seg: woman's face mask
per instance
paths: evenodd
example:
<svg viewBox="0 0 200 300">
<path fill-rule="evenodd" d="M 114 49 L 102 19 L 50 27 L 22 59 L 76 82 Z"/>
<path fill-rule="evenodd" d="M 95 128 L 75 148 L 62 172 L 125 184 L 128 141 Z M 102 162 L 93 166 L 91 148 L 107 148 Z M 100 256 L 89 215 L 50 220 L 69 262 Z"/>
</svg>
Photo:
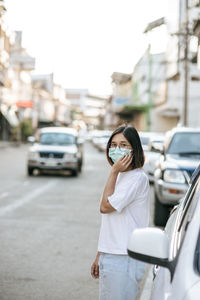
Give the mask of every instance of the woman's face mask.
<svg viewBox="0 0 200 300">
<path fill-rule="evenodd" d="M 114 163 L 120 159 L 122 157 L 126 155 L 131 153 L 131 150 L 129 149 L 123 148 L 119 148 L 118 146 L 115 148 L 109 148 L 109 152 L 108 155 L 112 160 Z"/>
</svg>

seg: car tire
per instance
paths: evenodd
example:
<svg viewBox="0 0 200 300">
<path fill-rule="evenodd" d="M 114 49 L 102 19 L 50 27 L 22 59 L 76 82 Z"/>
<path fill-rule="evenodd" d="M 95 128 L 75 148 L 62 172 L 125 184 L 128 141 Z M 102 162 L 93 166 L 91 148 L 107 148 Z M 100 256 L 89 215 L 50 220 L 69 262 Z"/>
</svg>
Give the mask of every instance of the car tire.
<svg viewBox="0 0 200 300">
<path fill-rule="evenodd" d="M 155 192 L 154 200 L 155 198 L 154 209 L 154 224 L 155 226 L 159 226 L 163 227 L 165 226 L 169 216 L 170 211 L 170 207 L 167 205 L 163 205 L 159 200 Z"/>
<path fill-rule="evenodd" d="M 27 175 L 29 176 L 33 176 L 33 174 L 34 168 L 30 167 L 28 167 L 27 170 Z"/>
<path fill-rule="evenodd" d="M 78 170 L 73 170 L 72 169 L 71 174 L 73 177 L 77 177 L 78 175 Z"/>
<path fill-rule="evenodd" d="M 82 170 L 82 161 L 80 161 L 78 165 L 78 171 L 81 172 Z"/>
</svg>

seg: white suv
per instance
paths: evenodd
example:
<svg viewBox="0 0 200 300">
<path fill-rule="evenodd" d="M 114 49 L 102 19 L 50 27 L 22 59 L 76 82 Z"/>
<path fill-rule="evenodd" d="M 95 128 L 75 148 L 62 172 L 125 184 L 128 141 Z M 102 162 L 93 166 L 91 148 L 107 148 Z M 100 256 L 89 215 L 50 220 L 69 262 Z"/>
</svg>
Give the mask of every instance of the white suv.
<svg viewBox="0 0 200 300">
<path fill-rule="evenodd" d="M 38 130 L 35 137 L 29 137 L 29 141 L 35 142 L 30 148 L 28 154 L 27 169 L 27 173 L 29 176 L 33 175 L 34 169 L 41 170 L 70 170 L 74 176 L 77 176 L 79 171 L 81 171 L 83 159 L 82 146 L 82 140 L 78 139 L 78 134 L 76 130 L 71 128 L 61 127 L 47 127 Z"/>
<path fill-rule="evenodd" d="M 173 206 L 178 204 L 180 200 L 185 194 L 188 188 L 189 181 L 192 174 L 198 165 L 200 160 L 200 129 L 198 128 L 177 127 L 168 132 L 167 132 L 164 143 L 164 147 L 154 173 L 154 191 L 155 195 L 154 218 L 154 224 L 158 226 L 165 226 L 170 211 Z"/>
</svg>

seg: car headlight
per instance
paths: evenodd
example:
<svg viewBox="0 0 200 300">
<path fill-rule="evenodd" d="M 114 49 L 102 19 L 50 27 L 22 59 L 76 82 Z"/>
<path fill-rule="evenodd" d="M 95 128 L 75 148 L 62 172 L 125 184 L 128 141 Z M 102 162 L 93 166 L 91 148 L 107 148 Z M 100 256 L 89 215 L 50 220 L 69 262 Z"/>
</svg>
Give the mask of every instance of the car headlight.
<svg viewBox="0 0 200 300">
<path fill-rule="evenodd" d="M 185 183 L 185 178 L 182 171 L 178 170 L 165 170 L 164 173 L 163 178 L 166 182 L 177 183 Z"/>
<path fill-rule="evenodd" d="M 29 159 L 31 160 L 35 160 L 39 159 L 39 153 L 34 151 L 30 151 L 29 154 Z"/>
<path fill-rule="evenodd" d="M 72 154 L 68 153 L 65 153 L 64 158 L 67 159 L 72 159 L 76 158 L 76 153 Z"/>
</svg>

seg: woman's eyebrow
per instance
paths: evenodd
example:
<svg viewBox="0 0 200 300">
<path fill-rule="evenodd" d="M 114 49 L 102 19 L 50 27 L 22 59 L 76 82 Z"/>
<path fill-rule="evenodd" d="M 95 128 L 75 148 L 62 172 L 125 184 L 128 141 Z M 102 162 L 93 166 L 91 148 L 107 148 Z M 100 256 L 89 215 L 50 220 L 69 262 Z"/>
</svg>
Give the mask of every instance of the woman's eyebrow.
<svg viewBox="0 0 200 300">
<path fill-rule="evenodd" d="M 119 141 L 119 143 L 128 143 L 128 142 L 124 140 L 120 140 L 122 141 Z M 117 143 L 117 141 L 113 141 L 110 143 Z"/>
</svg>

